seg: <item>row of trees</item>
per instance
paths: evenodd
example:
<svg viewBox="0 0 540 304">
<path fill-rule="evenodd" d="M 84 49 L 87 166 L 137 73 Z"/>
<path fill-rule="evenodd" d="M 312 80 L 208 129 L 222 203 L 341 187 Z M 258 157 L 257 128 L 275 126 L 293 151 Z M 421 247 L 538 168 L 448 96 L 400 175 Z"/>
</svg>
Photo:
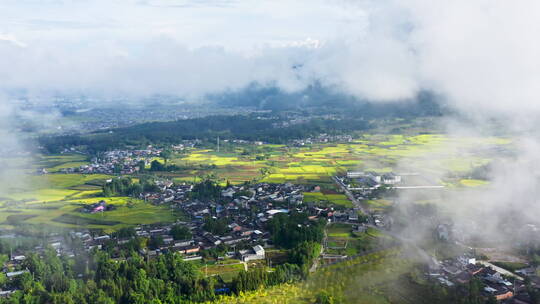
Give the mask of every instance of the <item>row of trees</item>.
<svg viewBox="0 0 540 304">
<path fill-rule="evenodd" d="M 238 294 L 241 292 L 250 291 L 279 284 L 293 282 L 302 279 L 305 274 L 301 266 L 294 264 L 285 264 L 281 265 L 278 265 L 272 273 L 263 268 L 256 268 L 247 272 L 245 271 L 239 273 L 238 276 L 233 279 L 231 286 L 234 293 Z"/>
<path fill-rule="evenodd" d="M 214 293 L 216 280 L 212 278 L 205 278 L 197 265 L 189 262 L 184 262 L 180 255 L 172 254 L 160 255 L 154 259 L 146 260 L 134 252 L 128 253 L 126 260 L 114 261 L 105 251 L 95 252 L 88 255 L 83 252 L 78 252 L 74 258 L 58 257 L 53 249 L 46 251 L 43 257 L 33 254 L 28 255 L 23 267 L 30 271 L 19 276 L 5 288 L 15 288 L 20 289 L 7 299 L 0 299 L 0 303 L 54 303 L 63 304 L 76 303 L 80 304 L 89 303 L 186 303 L 192 301 L 204 301 L 214 299 Z"/>
<path fill-rule="evenodd" d="M 190 193 L 191 198 L 195 199 L 204 200 L 217 200 L 221 198 L 221 193 L 222 187 L 214 180 L 210 178 L 205 178 L 203 181 L 195 185 Z"/>
<path fill-rule="evenodd" d="M 138 197 L 141 193 L 146 192 L 156 192 L 160 190 L 155 183 L 151 179 L 143 178 L 138 182 L 133 182 L 132 178 L 126 177 L 121 178 L 115 178 L 110 182 L 104 184 L 102 188 L 104 197 L 119 196 L 129 196 Z"/>
<path fill-rule="evenodd" d="M 223 235 L 229 230 L 228 226 L 229 222 L 227 218 L 223 218 L 215 219 L 211 217 L 206 217 L 204 221 L 203 229 L 206 231 L 211 233 L 215 235 Z"/>
<path fill-rule="evenodd" d="M 161 163 L 161 162 L 157 160 L 153 160 L 151 163 L 150 169 L 149 170 L 153 172 L 165 172 L 180 171 L 186 169 L 186 168 L 173 164 L 173 165 Z"/>
<path fill-rule="evenodd" d="M 303 242 L 310 242 L 321 243 L 324 236 L 324 232 L 325 222 L 323 218 L 317 221 L 310 221 L 306 213 L 300 213 L 294 212 L 289 215 L 281 213 L 282 214 L 277 214 L 269 221 L 268 226 L 271 233 L 273 242 L 277 245 L 288 249 L 293 248 Z"/>
<path fill-rule="evenodd" d="M 277 128 L 273 125 L 282 121 L 274 119 L 259 120 L 256 115 L 250 116 L 216 116 L 167 122 L 153 122 L 117 129 L 112 133 L 101 131 L 83 135 L 53 136 L 41 137 L 38 143 L 51 153 L 56 153 L 67 147 L 78 146 L 86 146 L 89 153 L 96 153 L 127 145 L 144 146 L 149 144 L 160 145 L 167 145 L 177 143 L 183 140 L 192 140 L 197 139 L 213 143 L 218 135 L 224 139 L 230 138 L 254 141 L 262 141 L 274 143 L 284 143 L 293 139 L 305 138 L 322 133 L 346 133 L 357 130 L 364 130 L 369 128 L 370 124 L 362 119 L 350 119 L 338 120 L 314 119 L 304 123 L 281 128 Z"/>
<path fill-rule="evenodd" d="M 289 251 L 289 263 L 278 265 L 271 273 L 262 268 L 256 268 L 247 272 L 241 272 L 238 276 L 233 279 L 232 285 L 232 291 L 237 294 L 243 292 L 280 284 L 293 282 L 305 278 L 309 271 L 310 266 L 319 255 L 321 251 L 321 245 L 314 242 L 302 242 Z"/>
<path fill-rule="evenodd" d="M 324 235 L 324 221 L 309 221 L 306 214 L 302 213 L 292 213 L 291 215 L 281 214 L 276 214 L 268 224 L 268 226 L 272 234 L 274 242 L 277 246 L 288 248 L 288 263 L 277 266 L 273 272 L 267 272 L 266 269 L 259 268 L 246 272 L 242 272 L 232 280 L 232 291 L 237 294 L 241 292 L 249 291 L 274 285 L 296 281 L 305 278 L 309 272 L 309 268 L 321 252 L 321 242 Z"/>
</svg>

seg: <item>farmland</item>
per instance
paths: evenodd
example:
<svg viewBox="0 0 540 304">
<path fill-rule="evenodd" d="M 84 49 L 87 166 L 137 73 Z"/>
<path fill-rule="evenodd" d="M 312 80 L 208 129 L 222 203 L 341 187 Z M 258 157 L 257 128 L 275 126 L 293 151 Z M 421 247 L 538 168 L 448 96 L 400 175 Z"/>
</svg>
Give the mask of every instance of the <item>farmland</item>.
<svg viewBox="0 0 540 304">
<path fill-rule="evenodd" d="M 356 255 L 364 251 L 370 250 L 373 246 L 380 234 L 377 230 L 370 228 L 362 232 L 353 232 L 352 225 L 348 224 L 335 223 L 328 226 L 327 229 L 327 237 L 326 252 L 330 254 L 334 254 L 352 256 Z"/>
<path fill-rule="evenodd" d="M 345 195 L 341 194 L 332 194 L 334 193 L 329 194 L 322 192 L 305 192 L 304 195 L 304 202 L 308 203 L 312 202 L 318 205 L 325 205 L 340 206 L 350 208 L 352 207 L 352 203 Z"/>
<path fill-rule="evenodd" d="M 24 190 L 12 190 L 12 193 L 0 200 L 2 204 L 0 208 L 0 222 L 3 227 L 8 228 L 15 224 L 44 224 L 59 227 L 83 227 L 111 231 L 125 226 L 163 221 L 172 221 L 176 217 L 166 208 L 151 205 L 140 200 L 126 197 L 117 197 L 111 198 L 101 197 L 101 185 L 112 176 L 97 174 L 88 175 L 76 174 L 48 174 L 46 175 L 33 175 L 28 177 L 29 188 Z M 116 209 L 105 213 L 97 214 L 89 214 L 79 212 L 83 205 L 95 203 L 103 199 L 110 205 L 114 205 Z"/>
<path fill-rule="evenodd" d="M 173 155 L 167 162 L 182 168 L 171 172 L 156 172 L 152 174 L 178 182 L 196 182 L 205 176 L 214 176 L 222 185 L 227 182 L 238 184 L 248 181 L 275 183 L 291 182 L 321 187 L 321 192 L 304 192 L 306 202 L 321 206 L 352 207 L 351 203 L 344 195 L 337 192 L 330 177 L 351 170 L 386 172 L 417 172 L 421 177 L 417 183 L 428 181 L 433 184 L 445 185 L 455 189 L 482 186 L 489 182 L 469 177 L 469 172 L 476 167 L 484 165 L 497 157 L 497 150 L 511 148 L 511 140 L 499 138 L 455 137 L 433 134 L 413 135 L 375 135 L 365 134 L 352 141 L 344 143 L 320 143 L 301 146 L 273 145 L 268 144 L 258 145 L 223 143 L 220 152 L 213 149 L 192 148 Z M 154 206 L 132 198 L 100 198 L 102 184 L 113 176 L 100 174 L 68 174 L 56 173 L 63 168 L 76 167 L 88 163 L 87 156 L 79 154 L 38 155 L 32 162 L 17 159 L 12 161 L 25 171 L 24 183 L 13 184 L 0 200 L 0 224 L 9 228 L 13 223 L 44 224 L 59 227 L 74 227 L 80 225 L 84 227 L 112 230 L 128 225 L 174 220 L 175 215 L 166 207 Z M 93 203 L 102 199 L 113 205 L 118 206 L 116 210 L 100 214 L 83 214 L 78 211 L 82 205 Z M 382 210 L 390 203 L 381 199 L 366 202 L 372 210 Z M 32 173 L 44 169 L 50 174 L 38 175 Z"/>
<path fill-rule="evenodd" d="M 467 178 L 462 179 L 446 177 L 446 173 L 450 172 L 458 176 L 465 176 L 474 168 L 489 163 L 496 155 L 499 148 L 510 146 L 511 141 L 502 138 L 450 137 L 444 135 L 428 134 L 412 136 L 398 135 L 371 135 L 365 134 L 359 139 L 346 143 L 322 143 L 299 147 L 279 145 L 244 146 L 224 145 L 221 152 L 209 149 L 193 149 L 187 153 L 179 154 L 170 162 L 190 168 L 184 171 L 167 174 L 178 181 L 193 181 L 202 176 L 211 174 L 226 182 L 241 183 L 247 180 L 255 180 L 272 183 L 281 183 L 288 182 L 319 185 L 323 186 L 331 184 L 329 177 L 350 170 L 357 170 L 383 172 L 397 171 L 404 172 L 419 172 L 439 184 L 444 182 L 466 187 L 480 184 Z"/>
<path fill-rule="evenodd" d="M 219 275 L 224 281 L 229 282 L 239 273 L 237 272 L 243 271 L 245 268 L 244 264 L 241 261 L 232 259 L 228 259 L 223 261 L 219 261 L 212 264 L 201 265 L 201 270 L 204 272 L 205 276 L 214 276 Z"/>
<path fill-rule="evenodd" d="M 48 172 L 57 172 L 60 170 L 65 168 L 76 167 L 83 165 L 88 164 L 87 157 L 81 154 L 67 154 L 62 155 L 48 155 L 39 157 L 36 161 L 36 166 L 42 168 L 46 168 Z"/>
<path fill-rule="evenodd" d="M 401 251 L 394 249 L 390 249 L 381 252 L 367 255 L 345 262 L 323 268 L 314 273 L 307 281 L 295 284 L 284 284 L 268 289 L 264 289 L 235 296 L 222 297 L 213 303 L 227 303 L 231 304 L 250 303 L 314 303 L 318 294 L 325 293 L 330 294 L 335 299 L 348 303 L 391 303 L 398 299 L 402 301 L 406 298 L 406 303 L 422 303 L 422 301 L 416 302 L 417 298 L 405 287 L 395 288 L 400 277 L 411 270 L 411 261 L 401 258 Z"/>
</svg>

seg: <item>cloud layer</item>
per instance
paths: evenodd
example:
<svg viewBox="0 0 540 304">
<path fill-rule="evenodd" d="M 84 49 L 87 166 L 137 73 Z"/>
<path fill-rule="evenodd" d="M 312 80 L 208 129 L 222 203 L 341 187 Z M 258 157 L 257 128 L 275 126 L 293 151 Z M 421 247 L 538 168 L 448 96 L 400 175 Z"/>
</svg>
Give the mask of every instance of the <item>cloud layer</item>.
<svg viewBox="0 0 540 304">
<path fill-rule="evenodd" d="M 445 96 L 449 102 L 465 110 L 487 110 L 501 113 L 538 110 L 540 91 L 540 41 L 534 37 L 540 31 L 540 3 L 532 0 L 522 1 L 518 4 L 500 0 L 450 1 L 407 0 L 403 1 L 272 1 L 202 1 L 158 0 L 136 1 L 27 1 L 4 1 L 0 6 L 5 18 L 0 23 L 0 87 L 4 89 L 23 89 L 39 92 L 82 92 L 86 94 L 144 95 L 158 93 L 198 96 L 221 91 L 239 89 L 254 81 L 264 85 L 276 85 L 286 90 L 298 90 L 315 81 L 356 96 L 373 100 L 391 101 L 414 97 L 419 90 L 431 90 Z"/>
</svg>

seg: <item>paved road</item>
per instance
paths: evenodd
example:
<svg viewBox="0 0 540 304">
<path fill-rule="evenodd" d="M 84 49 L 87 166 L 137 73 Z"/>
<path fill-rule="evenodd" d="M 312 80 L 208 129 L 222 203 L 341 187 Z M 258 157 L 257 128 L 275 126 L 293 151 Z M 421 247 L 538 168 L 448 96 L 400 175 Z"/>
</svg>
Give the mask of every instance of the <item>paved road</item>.
<svg viewBox="0 0 540 304">
<path fill-rule="evenodd" d="M 446 187 L 442 185 L 425 185 L 423 186 L 395 186 L 391 188 L 394 189 L 401 190 L 412 189 L 441 189 Z M 364 188 L 351 188 L 351 190 L 356 190 L 360 191 L 367 190 L 375 190 L 379 188 L 377 187 L 366 187 Z"/>
<path fill-rule="evenodd" d="M 369 214 L 368 210 L 364 208 L 361 204 L 347 188 L 337 177 L 333 176 L 332 178 L 344 192 L 347 197 L 352 201 L 354 206 L 359 209 L 365 214 L 369 215 Z"/>
<path fill-rule="evenodd" d="M 432 267 L 439 268 L 440 266 L 436 260 L 423 249 L 416 245 L 414 241 L 406 238 L 398 234 L 380 228 L 372 224 L 368 223 L 366 226 L 377 230 L 382 233 L 390 236 L 396 239 L 409 246 L 414 251 Z M 359 209 L 365 214 L 371 216 L 371 213 L 365 208 L 361 204 L 347 188 L 337 177 L 333 176 L 332 178 L 340 187 L 344 192 L 348 198 L 352 201 L 355 207 Z M 422 189 L 420 187 L 445 187 L 443 186 L 419 186 L 415 187 L 406 187 L 409 188 L 413 188 Z"/>
<path fill-rule="evenodd" d="M 439 185 L 430 185 L 426 186 L 400 186 L 392 187 L 395 189 L 438 189 L 445 188 L 445 186 Z"/>
</svg>

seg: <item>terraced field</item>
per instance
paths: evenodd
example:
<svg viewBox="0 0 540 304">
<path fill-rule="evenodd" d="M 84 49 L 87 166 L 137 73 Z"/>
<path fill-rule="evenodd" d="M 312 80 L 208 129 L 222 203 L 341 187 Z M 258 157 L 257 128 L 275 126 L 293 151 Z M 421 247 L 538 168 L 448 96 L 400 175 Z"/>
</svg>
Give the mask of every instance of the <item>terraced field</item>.
<svg viewBox="0 0 540 304">
<path fill-rule="evenodd" d="M 58 155 L 52 155 L 42 156 L 36 160 L 35 166 L 38 168 L 46 168 L 48 172 L 57 172 L 65 168 L 79 167 L 79 166 L 88 164 L 87 156 L 80 154 L 60 154 Z"/>
<path fill-rule="evenodd" d="M 167 207 L 155 206 L 136 199 L 125 197 L 101 197 L 101 185 L 112 176 L 97 174 L 88 175 L 78 174 L 48 174 L 46 175 L 33 175 L 28 177 L 27 189 L 18 189 L 0 199 L 0 227 L 9 228 L 16 224 L 44 224 L 59 227 L 84 227 L 111 231 L 125 226 L 149 223 L 173 221 L 175 217 Z M 83 213 L 80 209 L 86 204 L 93 204 L 101 200 L 105 200 L 107 204 L 116 206 L 115 210 L 95 214 Z"/>
</svg>

